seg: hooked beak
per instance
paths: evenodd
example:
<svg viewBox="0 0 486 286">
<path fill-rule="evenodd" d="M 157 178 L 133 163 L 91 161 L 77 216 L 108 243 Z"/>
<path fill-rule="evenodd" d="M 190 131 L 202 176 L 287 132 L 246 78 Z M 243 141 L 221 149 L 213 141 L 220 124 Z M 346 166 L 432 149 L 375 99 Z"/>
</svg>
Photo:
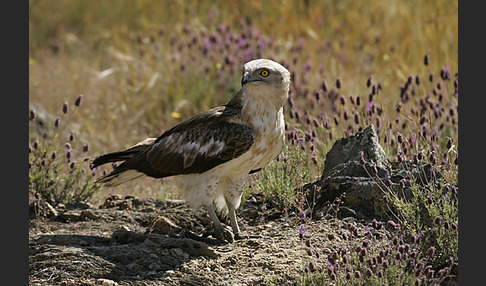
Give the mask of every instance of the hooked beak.
<svg viewBox="0 0 486 286">
<path fill-rule="evenodd" d="M 244 74 L 241 80 L 241 84 L 242 86 L 249 82 L 253 81 L 250 76 L 248 72 Z"/>
</svg>

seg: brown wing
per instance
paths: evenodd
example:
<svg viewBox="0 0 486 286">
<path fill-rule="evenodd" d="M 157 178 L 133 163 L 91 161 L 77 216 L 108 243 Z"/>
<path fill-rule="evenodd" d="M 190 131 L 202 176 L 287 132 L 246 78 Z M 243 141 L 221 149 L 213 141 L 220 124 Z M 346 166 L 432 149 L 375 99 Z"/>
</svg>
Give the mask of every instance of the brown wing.
<svg viewBox="0 0 486 286">
<path fill-rule="evenodd" d="M 195 121 L 193 126 L 187 126 L 167 133 L 158 138 L 150 150 L 146 153 L 146 157 L 152 169 L 156 170 L 160 175 L 167 176 L 181 174 L 202 173 L 216 166 L 238 157 L 249 150 L 254 143 L 255 139 L 255 135 L 252 129 L 242 124 L 221 121 L 208 124 L 199 124 Z"/>
</svg>

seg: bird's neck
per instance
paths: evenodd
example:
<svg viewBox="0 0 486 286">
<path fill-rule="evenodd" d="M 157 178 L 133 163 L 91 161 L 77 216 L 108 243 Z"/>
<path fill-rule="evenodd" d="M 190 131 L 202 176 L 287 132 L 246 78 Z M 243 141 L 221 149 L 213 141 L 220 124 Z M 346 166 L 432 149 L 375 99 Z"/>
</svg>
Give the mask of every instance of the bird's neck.
<svg viewBox="0 0 486 286">
<path fill-rule="evenodd" d="M 251 126 L 255 130 L 272 128 L 283 122 L 283 108 L 286 98 L 280 98 L 277 96 L 270 96 L 267 94 L 259 94 L 255 91 L 252 91 L 252 96 L 244 96 L 242 102 L 241 117 L 242 121 Z"/>
</svg>

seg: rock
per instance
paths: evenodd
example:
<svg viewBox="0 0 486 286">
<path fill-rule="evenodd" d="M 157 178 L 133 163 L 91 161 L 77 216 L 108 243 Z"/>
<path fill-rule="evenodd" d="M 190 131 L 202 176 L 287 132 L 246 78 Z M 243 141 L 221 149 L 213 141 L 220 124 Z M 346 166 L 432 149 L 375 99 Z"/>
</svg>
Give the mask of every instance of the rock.
<svg viewBox="0 0 486 286">
<path fill-rule="evenodd" d="M 148 267 L 150 270 L 155 271 L 156 271 L 156 272 L 161 270 L 162 269 L 159 264 L 155 263 L 151 263 Z"/>
<path fill-rule="evenodd" d="M 109 286 L 115 286 L 119 285 L 118 283 L 114 281 L 109 279 L 100 278 L 96 280 L 96 285 Z"/>
<path fill-rule="evenodd" d="M 112 244 L 124 244 L 137 243 L 141 243 L 145 238 L 143 234 L 141 234 L 134 232 L 124 230 L 120 229 L 121 230 L 116 230 L 112 235 L 110 242 Z"/>
<path fill-rule="evenodd" d="M 99 208 L 102 209 L 116 208 L 120 210 L 132 209 L 133 207 L 133 201 L 135 201 L 137 205 L 141 204 L 140 200 L 134 196 L 128 196 L 122 197 L 121 195 L 115 194 L 111 194 Z"/>
<path fill-rule="evenodd" d="M 79 219 L 82 220 L 96 220 L 100 218 L 101 217 L 92 210 L 84 210 L 82 211 L 81 211 Z"/>
<path fill-rule="evenodd" d="M 166 217 L 164 216 L 157 216 L 150 224 L 147 230 L 147 233 L 153 233 L 166 234 L 170 232 L 173 228 L 180 228 L 176 224 Z"/>
<path fill-rule="evenodd" d="M 263 195 L 259 194 L 252 194 L 251 196 L 247 198 L 238 210 L 238 215 L 250 220 L 255 220 L 259 218 L 260 216 L 261 208 L 263 204 Z"/>
<path fill-rule="evenodd" d="M 44 235 L 46 236 L 41 236 L 35 240 L 35 244 L 39 245 L 46 244 L 54 245 L 73 246 L 85 246 L 95 244 L 104 244 L 108 243 L 108 238 L 98 237 L 91 237 L 80 235 Z M 83 251 L 78 248 L 74 247 L 70 247 L 63 250 L 65 254 L 66 253 L 76 253 L 79 251 Z"/>
<path fill-rule="evenodd" d="M 418 179 L 415 181 L 419 184 L 424 185 L 425 182 L 430 182 L 434 180 L 440 179 L 443 177 L 441 173 L 434 170 L 433 166 L 428 163 L 420 162 L 417 164 L 415 164 L 411 161 L 404 161 L 400 163 L 398 162 L 391 162 L 391 172 L 390 179 L 394 182 L 398 183 L 402 179 L 409 181 L 413 179 Z"/>
<path fill-rule="evenodd" d="M 384 151 L 379 143 L 379 139 L 373 125 L 370 125 L 362 131 L 348 137 L 337 140 L 326 155 L 324 170 L 320 179 L 303 187 L 307 195 L 307 200 L 314 205 L 313 213 L 320 212 L 334 214 L 338 208 L 337 216 L 341 218 L 350 216 L 358 219 L 387 218 L 389 213 L 388 207 L 385 203 L 384 198 L 387 193 L 392 191 L 400 197 L 404 197 L 409 201 L 412 197 L 411 181 L 415 181 L 418 186 L 424 186 L 431 182 L 436 182 L 443 177 L 432 165 L 420 161 L 416 163 L 411 161 L 393 162 L 388 162 Z M 453 186 L 443 185 L 444 192 Z M 404 179 L 403 190 L 400 189 L 400 183 Z M 424 218 L 424 222 L 430 221 L 434 218 Z M 372 166 L 376 167 L 376 175 L 372 170 Z M 360 162 L 361 153 L 365 162 Z M 337 203 L 337 198 L 342 198 L 341 202 Z"/>
<path fill-rule="evenodd" d="M 60 214 L 57 218 L 60 221 L 68 223 L 71 222 L 76 222 L 80 220 L 80 213 L 79 211 L 75 211 L 69 210 L 70 211 L 66 211 Z"/>
<path fill-rule="evenodd" d="M 58 212 L 52 205 L 47 202 L 45 202 L 46 208 L 47 206 L 48 211 L 47 213 L 48 217 L 56 217 L 58 216 Z"/>
<path fill-rule="evenodd" d="M 360 159 L 360 154 L 362 151 L 365 161 L 376 165 L 376 167 L 385 170 L 389 169 L 389 164 L 386 158 L 386 154 L 380 144 L 374 125 L 370 125 L 362 131 L 348 137 L 340 139 L 335 142 L 330 150 L 326 155 L 324 170 L 323 169 L 322 178 L 330 175 L 336 171 L 341 171 L 345 170 L 353 174 L 361 176 L 366 175 L 366 172 L 359 163 Z"/>
<path fill-rule="evenodd" d="M 314 186 L 318 188 L 318 193 L 315 208 L 314 210 L 324 208 L 328 202 L 332 203 L 337 198 L 344 194 L 342 205 L 338 214 L 341 217 L 351 216 L 359 219 L 364 218 L 385 217 L 386 209 L 383 199 L 384 193 L 370 178 L 362 177 L 338 176 L 334 177 L 328 177 L 324 180 L 316 182 Z"/>
<path fill-rule="evenodd" d="M 94 207 L 91 203 L 87 202 L 78 202 L 74 203 L 67 203 L 65 206 L 66 209 L 78 209 L 85 210 L 94 208 Z"/>
<path fill-rule="evenodd" d="M 64 211 L 66 209 L 66 205 L 62 203 L 58 203 L 56 206 L 57 210 Z"/>
<path fill-rule="evenodd" d="M 207 245 L 206 243 L 187 238 L 168 238 L 158 234 L 149 234 L 146 238 L 158 244 L 159 247 L 166 249 L 180 249 L 185 253 L 189 255 L 194 257 L 201 256 L 206 256 L 212 258 L 217 258 L 221 255 L 213 248 Z"/>
<path fill-rule="evenodd" d="M 303 186 L 307 193 L 307 197 L 310 202 L 315 202 L 314 211 L 328 211 L 328 205 L 334 203 L 338 197 L 343 199 L 337 207 L 339 217 L 351 216 L 359 219 L 368 218 L 387 218 L 387 208 L 384 202 L 384 195 L 391 190 L 410 199 L 411 193 L 410 184 L 407 185 L 403 191 L 398 192 L 400 180 L 423 174 L 430 178 L 432 175 L 429 166 L 422 165 L 416 166 L 409 165 L 404 169 L 402 164 L 389 163 L 373 125 L 369 125 L 362 131 L 348 137 L 337 140 L 326 155 L 325 164 L 321 179 L 313 183 Z M 376 175 L 372 170 L 372 166 L 376 167 Z M 365 160 L 360 163 L 361 157 Z M 387 181 L 388 185 L 383 184 Z"/>
<path fill-rule="evenodd" d="M 181 250 L 183 249 L 177 248 L 172 248 L 170 252 L 172 256 L 176 257 L 174 258 L 182 259 L 180 258 L 185 258 L 185 255 L 188 255 Z"/>
<path fill-rule="evenodd" d="M 118 206 L 118 209 L 121 210 L 130 209 L 132 208 L 132 204 L 131 200 L 125 200 L 121 201 L 118 205 L 117 203 Z"/>
</svg>

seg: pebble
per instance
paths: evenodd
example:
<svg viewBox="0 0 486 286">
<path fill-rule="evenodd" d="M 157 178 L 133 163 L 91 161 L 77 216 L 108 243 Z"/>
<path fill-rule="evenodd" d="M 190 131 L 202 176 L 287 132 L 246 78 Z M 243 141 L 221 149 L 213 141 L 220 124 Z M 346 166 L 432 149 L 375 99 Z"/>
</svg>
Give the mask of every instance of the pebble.
<svg viewBox="0 0 486 286">
<path fill-rule="evenodd" d="M 96 285 L 109 286 L 115 286 L 119 285 L 118 283 L 112 280 L 101 278 L 100 278 L 96 280 Z"/>
</svg>

